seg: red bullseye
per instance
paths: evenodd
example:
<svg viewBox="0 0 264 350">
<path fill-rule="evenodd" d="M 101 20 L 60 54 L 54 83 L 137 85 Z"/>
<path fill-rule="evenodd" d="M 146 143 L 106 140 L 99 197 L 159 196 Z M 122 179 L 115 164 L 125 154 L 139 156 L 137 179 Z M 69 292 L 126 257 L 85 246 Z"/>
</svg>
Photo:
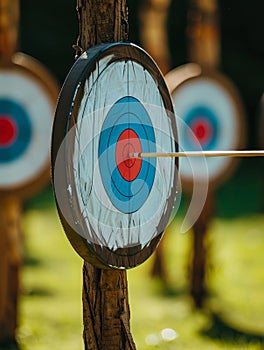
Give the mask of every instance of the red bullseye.
<svg viewBox="0 0 264 350">
<path fill-rule="evenodd" d="M 142 152 L 142 147 L 138 135 L 131 129 L 125 129 L 121 134 L 118 139 L 116 146 L 116 163 L 119 171 L 122 177 L 127 181 L 133 181 L 138 175 L 141 169 L 142 159 L 129 158 L 129 153 Z"/>
<path fill-rule="evenodd" d="M 190 125 L 193 132 L 199 142 L 202 146 L 204 146 L 209 142 L 210 142 L 213 132 L 212 127 L 208 122 L 208 121 L 203 118 L 198 118 Z"/>
<path fill-rule="evenodd" d="M 6 147 L 10 145 L 15 141 L 17 134 L 17 128 L 16 124 L 9 116 L 5 115 L 0 115 L 0 147 Z"/>
</svg>

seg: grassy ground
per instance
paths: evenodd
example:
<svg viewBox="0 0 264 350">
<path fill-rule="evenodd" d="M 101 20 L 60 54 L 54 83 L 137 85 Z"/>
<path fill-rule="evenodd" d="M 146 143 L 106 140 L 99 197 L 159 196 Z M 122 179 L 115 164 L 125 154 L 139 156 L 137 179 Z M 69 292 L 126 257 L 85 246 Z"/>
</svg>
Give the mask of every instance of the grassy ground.
<svg viewBox="0 0 264 350">
<path fill-rule="evenodd" d="M 165 263 L 167 275 L 166 285 L 151 277 L 152 258 L 142 265 L 128 272 L 131 313 L 131 328 L 138 350 L 156 349 L 195 350 L 240 349 L 257 350 L 264 349 L 264 216 L 259 215 L 232 220 L 222 219 L 213 219 L 208 236 L 209 256 L 207 283 L 209 293 L 206 308 L 202 311 L 195 310 L 188 295 L 188 265 L 191 243 L 191 233 L 179 234 L 180 221 L 176 220 L 164 237 Z M 18 339 L 22 350 L 79 350 L 83 348 L 82 339 L 82 307 L 81 302 L 82 268 L 82 259 L 73 251 L 61 227 L 54 207 L 43 210 L 29 209 L 25 214 L 23 222 L 25 241 L 25 263 L 22 275 L 22 293 L 20 305 L 20 316 L 18 334 Z"/>
</svg>

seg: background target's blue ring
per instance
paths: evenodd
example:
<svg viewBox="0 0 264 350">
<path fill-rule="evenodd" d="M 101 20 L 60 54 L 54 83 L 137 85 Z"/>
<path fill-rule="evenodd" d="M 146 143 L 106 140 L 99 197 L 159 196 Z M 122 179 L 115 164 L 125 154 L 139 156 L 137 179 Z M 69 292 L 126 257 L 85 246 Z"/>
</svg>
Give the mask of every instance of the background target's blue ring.
<svg viewBox="0 0 264 350">
<path fill-rule="evenodd" d="M 156 152 L 155 136 L 152 124 L 149 116 L 146 110 L 139 100 L 131 96 L 127 96 L 117 101 L 109 111 L 103 124 L 99 142 L 99 164 L 103 184 L 108 195 L 113 205 L 119 210 L 124 213 L 131 213 L 137 211 L 144 203 L 148 197 L 154 181 L 156 169 L 156 158 L 142 160 L 142 164 L 137 178 L 132 181 L 126 181 L 119 172 L 116 162 L 116 146 L 118 139 L 122 132 L 128 128 L 132 129 L 138 136 L 140 140 L 142 148 L 142 152 Z"/>
<path fill-rule="evenodd" d="M 203 150 L 213 150 L 216 146 L 217 141 L 219 136 L 219 122 L 216 114 L 209 108 L 205 106 L 197 106 L 188 111 L 185 117 L 184 118 L 184 122 L 189 126 L 199 118 L 202 117 L 204 120 L 208 122 L 212 129 L 212 135 L 211 137 L 205 145 L 202 145 Z M 194 145 L 196 144 L 193 142 L 191 142 L 188 129 L 186 127 L 185 130 L 185 134 L 183 138 L 184 145 L 185 149 L 191 150 L 195 148 Z"/>
<path fill-rule="evenodd" d="M 21 157 L 28 147 L 32 136 L 32 128 L 29 116 L 22 106 L 16 102 L 10 99 L 4 98 L 0 98 L 0 115 L 7 115 L 16 124 L 17 128 L 17 135 L 14 141 L 11 145 L 5 146 L 0 146 L 0 163 L 9 163 Z"/>
</svg>

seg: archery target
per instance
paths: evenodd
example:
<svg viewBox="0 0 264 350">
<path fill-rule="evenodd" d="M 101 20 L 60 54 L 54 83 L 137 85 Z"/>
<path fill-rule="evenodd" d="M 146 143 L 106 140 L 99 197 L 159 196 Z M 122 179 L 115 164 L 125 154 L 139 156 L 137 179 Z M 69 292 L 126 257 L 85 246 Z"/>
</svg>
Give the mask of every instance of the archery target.
<svg viewBox="0 0 264 350">
<path fill-rule="evenodd" d="M 80 235 L 87 243 L 89 248 L 105 265 L 126 268 L 136 266 L 147 258 L 152 252 L 168 222 L 175 198 L 177 174 L 177 160 L 148 158 L 141 159 L 129 158 L 129 153 L 140 152 L 177 152 L 175 119 L 171 100 L 161 75 L 153 62 L 145 52 L 135 45 L 122 43 L 100 46 L 93 50 L 87 57 L 85 53 L 72 69 L 83 69 L 81 86 L 78 78 L 75 84 L 70 76 L 64 86 L 74 86 L 72 93 L 73 100 L 68 104 L 70 120 L 67 133 L 59 143 L 56 139 L 58 119 L 65 109 L 63 95 L 57 107 L 53 133 L 53 150 L 56 149 L 53 156 L 53 181 L 58 208 L 69 238 L 75 233 L 75 244 L 80 245 Z M 77 252 L 87 260 L 92 260 L 90 255 L 77 248 Z M 64 172 L 65 153 L 71 156 Z M 64 177 L 65 183 L 61 184 Z M 69 198 L 66 202 L 65 195 Z"/>
<path fill-rule="evenodd" d="M 52 114 L 53 110 L 49 99 L 43 89 L 30 78 L 26 75 L 13 70 L 1 70 L 0 74 L 1 83 L 0 88 L 0 166 L 1 170 L 0 189 L 10 189 L 21 186 L 32 179 L 47 164 L 49 156 L 49 150 L 48 143 L 51 132 Z"/>
<path fill-rule="evenodd" d="M 234 88 L 228 80 L 219 75 L 200 75 L 200 76 L 188 79 L 179 85 L 172 93 L 173 102 L 178 121 L 179 142 L 179 146 L 182 151 L 191 151 L 232 150 L 239 149 L 243 143 L 243 111 L 237 94 Z M 204 170 L 205 159 L 197 158 L 182 159 L 180 165 L 180 174 L 183 182 L 188 183 L 193 182 L 192 178 L 199 181 L 207 181 L 211 183 L 221 182 L 226 177 L 226 173 L 231 169 L 234 159 L 225 157 L 214 157 L 206 159 L 207 171 Z"/>
</svg>

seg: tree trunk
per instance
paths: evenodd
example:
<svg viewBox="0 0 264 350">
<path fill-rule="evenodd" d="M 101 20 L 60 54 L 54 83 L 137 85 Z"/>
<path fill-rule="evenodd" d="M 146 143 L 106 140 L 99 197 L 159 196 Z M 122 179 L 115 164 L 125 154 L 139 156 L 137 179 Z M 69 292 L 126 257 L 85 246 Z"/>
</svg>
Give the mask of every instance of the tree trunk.
<svg viewBox="0 0 264 350">
<path fill-rule="evenodd" d="M 20 207 L 20 202 L 17 198 L 6 195 L 0 196 L 0 344 L 7 346 L 16 343 L 17 309 L 19 286 L 19 273 L 21 265 L 21 250 L 20 227 L 21 218 Z M 19 1 L 0 0 L 0 63 L 1 67 L 10 65 L 12 55 L 16 52 L 17 44 L 19 13 Z"/>
<path fill-rule="evenodd" d="M 191 0 L 188 15 L 188 24 L 187 33 L 189 53 L 189 60 L 198 64 L 208 70 L 216 70 L 219 65 L 220 57 L 220 37 L 218 11 L 217 0 Z M 193 259 L 192 263 L 191 290 L 192 297 L 196 306 L 201 307 L 206 296 L 205 278 L 206 272 L 206 259 L 208 254 L 208 250 L 206 244 L 207 232 L 207 228 L 212 215 L 213 207 L 213 191 L 209 189 L 207 200 L 199 218 L 193 227 Z"/>
<path fill-rule="evenodd" d="M 193 254 L 191 276 L 191 281 L 190 292 L 196 307 L 202 307 L 206 296 L 206 287 L 205 285 L 206 269 L 207 245 L 206 239 L 208 226 L 212 215 L 213 209 L 213 193 L 209 192 L 204 206 L 199 218 L 193 226 Z"/>
<path fill-rule="evenodd" d="M 120 271 L 109 269 L 99 269 L 90 264 L 85 261 L 83 271 L 84 282 L 83 289 L 83 301 L 84 337 L 85 349 L 102 350 L 124 350 L 135 349 L 135 345 L 132 338 L 129 327 L 130 313 L 129 309 L 126 270 Z"/>
<path fill-rule="evenodd" d="M 153 58 L 159 67 L 162 73 L 165 74 L 170 70 L 170 56 L 168 44 L 167 25 L 168 9 L 170 4 L 170 0 L 145 0 L 141 2 L 140 11 L 140 35 L 142 46 Z M 151 271 L 151 276 L 159 278 L 165 285 L 167 280 L 166 269 L 164 262 L 164 238 L 163 238 L 156 249 L 153 258 L 153 265 Z"/>
<path fill-rule="evenodd" d="M 83 272 L 83 298 L 84 342 L 86 350 L 121 350 L 136 349 L 130 331 L 130 315 L 128 297 L 127 276 L 125 270 L 104 269 L 100 269 L 84 261 Z M 99 0 L 77 0 L 77 10 L 79 22 L 79 36 L 75 47 L 77 56 L 82 52 L 95 45 L 104 42 L 114 42 L 128 39 L 128 16 L 126 4 L 125 0 L 106 0 L 103 2 Z"/>
<path fill-rule="evenodd" d="M 141 5 L 140 14 L 140 32 L 141 42 L 145 50 L 151 55 L 158 65 L 163 74 L 165 74 L 169 71 L 170 67 L 170 56 L 168 42 L 167 25 L 168 9 L 170 4 L 170 0 L 144 0 Z"/>
<path fill-rule="evenodd" d="M 122 0 L 106 0 L 103 2 L 99 0 L 77 0 L 77 11 L 79 23 L 79 36 L 77 42 L 77 50 L 80 49 L 80 51 L 77 55 L 82 52 L 95 45 L 102 43 L 108 43 L 120 41 L 124 41 L 128 39 L 128 11 L 126 5 L 126 1 Z"/>
<path fill-rule="evenodd" d="M 7 346 L 16 343 L 17 310 L 17 306 L 19 291 L 19 275 L 21 264 L 22 256 L 20 223 L 21 221 L 21 212 L 20 203 L 18 199 L 14 197 L 1 197 L 0 201 L 0 278 L 0 345 L 4 344 Z"/>
<path fill-rule="evenodd" d="M 189 60 L 198 64 L 207 69 L 216 70 L 220 63 L 220 37 L 219 22 L 218 5 L 217 0 L 190 0 L 190 8 L 188 14 L 188 26 L 187 31 L 189 55 Z"/>
</svg>

